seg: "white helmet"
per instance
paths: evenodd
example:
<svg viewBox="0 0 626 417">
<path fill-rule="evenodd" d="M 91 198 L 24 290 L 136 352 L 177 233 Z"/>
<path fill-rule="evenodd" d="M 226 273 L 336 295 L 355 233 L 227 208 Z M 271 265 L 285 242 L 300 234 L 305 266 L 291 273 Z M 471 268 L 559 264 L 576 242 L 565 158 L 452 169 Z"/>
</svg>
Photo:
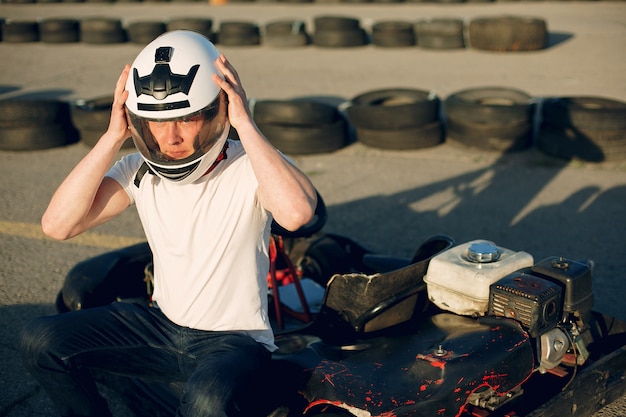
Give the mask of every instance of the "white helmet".
<svg viewBox="0 0 626 417">
<path fill-rule="evenodd" d="M 218 50 L 207 38 L 193 31 L 178 30 L 163 34 L 145 47 L 136 58 L 132 65 L 126 85 L 129 94 L 126 104 L 130 130 L 135 145 L 153 172 L 161 178 L 183 184 L 187 184 L 193 182 L 205 174 L 221 153 L 229 133 L 229 125 L 227 111 L 227 96 L 215 83 L 212 78 L 213 73 L 223 77 L 214 64 L 219 55 Z M 195 154 L 183 159 L 175 160 L 163 155 L 148 126 L 148 121 L 174 121 L 188 119 L 199 114 L 204 114 L 204 124 L 194 142 Z"/>
</svg>

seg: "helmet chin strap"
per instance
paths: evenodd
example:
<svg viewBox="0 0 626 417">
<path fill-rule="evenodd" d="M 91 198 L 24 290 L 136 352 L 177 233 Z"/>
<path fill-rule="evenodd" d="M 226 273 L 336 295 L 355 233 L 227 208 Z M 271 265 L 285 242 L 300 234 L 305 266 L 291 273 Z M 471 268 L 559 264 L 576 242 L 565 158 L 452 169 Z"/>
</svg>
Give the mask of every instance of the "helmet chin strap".
<svg viewBox="0 0 626 417">
<path fill-rule="evenodd" d="M 227 150 L 229 146 L 227 140 L 223 146 L 217 158 L 213 163 L 200 178 L 207 175 L 214 170 L 217 166 L 222 160 L 227 159 Z M 146 173 L 149 173 L 153 175 L 156 175 L 150 167 L 147 162 L 144 161 L 140 168 L 136 174 L 134 181 L 134 185 L 139 188 L 141 181 Z"/>
<path fill-rule="evenodd" d="M 226 141 L 223 146 L 221 151 L 214 162 L 213 163 L 202 176 L 208 175 L 209 173 L 215 169 L 215 168 L 222 160 L 227 159 L 227 150 L 229 146 L 228 142 Z"/>
</svg>

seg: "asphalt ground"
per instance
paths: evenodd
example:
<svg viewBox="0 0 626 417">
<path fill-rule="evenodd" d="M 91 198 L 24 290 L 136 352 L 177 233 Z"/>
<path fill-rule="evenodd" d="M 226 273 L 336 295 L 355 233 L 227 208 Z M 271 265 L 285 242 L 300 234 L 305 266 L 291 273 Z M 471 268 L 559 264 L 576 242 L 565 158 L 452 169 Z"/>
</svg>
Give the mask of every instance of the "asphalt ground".
<svg viewBox="0 0 626 417">
<path fill-rule="evenodd" d="M 424 239 L 435 233 L 446 233 L 460 243 L 480 238 L 489 239 L 508 249 L 529 251 L 537 260 L 554 255 L 595 260 L 594 290 L 597 310 L 625 319 L 626 269 L 626 163 L 589 163 L 555 160 L 534 149 L 506 156 L 461 148 L 448 144 L 417 151 L 385 151 L 354 143 L 334 153 L 293 157 L 297 164 L 310 176 L 328 205 L 329 219 L 324 230 L 348 236 L 377 252 L 409 257 Z M 460 89 L 481 86 L 516 87 L 536 97 L 594 95 L 626 101 L 626 2 L 604 2 L 510 2 L 454 4 L 411 3 L 387 4 L 311 4 L 237 3 L 218 7 L 203 3 L 73 4 L 0 4 L 0 17 L 7 19 L 37 19 L 52 17 L 110 16 L 128 21 L 193 16 L 213 17 L 217 28 L 222 20 L 246 20 L 262 24 L 280 18 L 303 18 L 311 27 L 313 16 L 332 15 L 359 17 L 366 28 L 377 20 L 400 19 L 413 21 L 430 17 L 452 17 L 468 19 L 479 16 L 508 14 L 545 18 L 551 36 L 546 50 L 523 53 L 492 53 L 469 48 L 445 51 L 419 48 L 381 48 L 373 46 L 334 49 L 311 46 L 279 50 L 263 46 L 220 48 L 237 67 L 250 97 L 258 99 L 312 97 L 339 104 L 358 94 L 378 88 L 409 87 L 431 90 L 443 98 Z M 21 366 L 17 341 L 18 330 L 34 316 L 54 313 L 53 302 L 69 269 L 82 259 L 143 240 L 143 233 L 133 210 L 94 231 L 68 242 L 55 242 L 42 236 L 38 222 L 54 189 L 89 147 L 81 143 L 61 148 L 24 152 L 0 152 L 0 317 L 0 415 L 8 417 L 53 416 L 50 401 Z M 125 44 L 102 45 L 25 43 L 0 43 L 0 98 L 23 97 L 51 97 L 65 100 L 88 99 L 110 94 L 122 67 L 141 50 L 141 45 Z M 596 416 L 626 416 L 625 397 L 599 411 Z M 116 414 L 125 415 L 120 406 Z"/>
</svg>

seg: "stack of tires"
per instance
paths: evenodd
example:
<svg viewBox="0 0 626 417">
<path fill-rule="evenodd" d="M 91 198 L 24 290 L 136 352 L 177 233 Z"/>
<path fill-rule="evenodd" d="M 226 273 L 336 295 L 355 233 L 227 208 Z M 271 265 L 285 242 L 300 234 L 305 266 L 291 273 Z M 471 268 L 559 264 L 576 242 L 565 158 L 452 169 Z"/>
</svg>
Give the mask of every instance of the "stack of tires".
<svg viewBox="0 0 626 417">
<path fill-rule="evenodd" d="M 626 161 L 626 103 L 608 98 L 588 96 L 552 98 L 546 99 L 542 102 L 542 121 L 537 144 L 538 149 L 549 155 L 559 158 L 569 160 L 573 159 L 592 162 L 615 161 Z"/>
<path fill-rule="evenodd" d="M 201 34 L 214 42 L 213 21 L 211 18 L 199 17 L 176 17 L 169 20 L 166 24 L 166 31 L 181 30 L 192 30 Z"/>
<path fill-rule="evenodd" d="M 153 21 L 145 20 L 140 21 L 136 21 L 128 23 L 127 28 L 127 35 L 129 42 L 144 45 L 148 44 L 162 34 L 166 32 L 166 23 L 158 20 Z"/>
<path fill-rule="evenodd" d="M 371 30 L 371 43 L 376 46 L 383 47 L 403 47 L 414 46 L 416 42 L 415 31 L 413 25 L 409 22 L 394 20 L 387 20 L 374 23 Z"/>
<path fill-rule="evenodd" d="M 19 151 L 39 150 L 63 146 L 77 141 L 77 136 L 69 117 L 69 109 L 67 103 L 56 100 L 43 99 L 39 100 L 31 100 L 9 99 L 0 101 L 0 150 Z"/>
<path fill-rule="evenodd" d="M 407 88 L 375 90 L 363 93 L 351 99 L 348 104 L 347 113 L 351 124 L 355 130 L 357 141 L 371 147 L 397 150 L 420 149 L 436 146 L 443 141 L 443 131 L 439 116 L 440 110 L 440 101 L 437 95 L 431 91 Z"/>
<path fill-rule="evenodd" d="M 33 20 L 20 20 L 9 19 L 1 21 L 1 27 L 2 41 L 9 43 L 36 42 L 40 40 L 38 22 Z"/>
<path fill-rule="evenodd" d="M 123 43 L 127 41 L 127 34 L 120 19 L 107 17 L 89 17 L 80 21 L 80 34 L 82 42 L 90 44 L 110 44 Z"/>
<path fill-rule="evenodd" d="M 217 43 L 228 46 L 251 46 L 260 45 L 261 41 L 260 27 L 255 22 L 237 21 L 223 21 L 220 25 L 219 31 L 216 35 Z"/>
<path fill-rule="evenodd" d="M 464 30 L 465 27 L 463 19 L 453 18 L 435 18 L 433 19 L 427 19 L 418 21 L 415 25 L 415 30 L 417 38 L 417 45 L 422 48 L 431 49 L 457 49 L 465 47 Z"/>
<path fill-rule="evenodd" d="M 318 101 L 302 99 L 294 100 L 260 100 L 252 103 L 253 115 L 255 121 L 270 142 L 278 149 L 284 153 L 294 155 L 315 154 L 331 152 L 341 148 L 347 144 L 347 125 L 345 120 L 338 110 L 336 106 Z"/>
<path fill-rule="evenodd" d="M 367 42 L 367 35 L 365 30 L 361 27 L 360 22 L 357 18 L 338 16 L 319 16 L 314 18 L 314 23 L 313 44 L 322 47 L 353 47 L 365 45 Z"/>
<path fill-rule="evenodd" d="M 107 130 L 109 124 L 113 100 L 113 96 L 105 96 L 87 100 L 78 100 L 71 105 L 71 119 L 74 126 L 78 131 L 81 142 L 88 146 L 93 146 Z M 123 148 L 132 148 L 133 142 L 129 139 L 124 143 Z"/>
<path fill-rule="evenodd" d="M 468 29 L 470 43 L 472 48 L 483 50 L 499 52 L 510 52 L 531 51 L 543 49 L 547 46 L 548 36 L 547 24 L 544 19 L 531 17 L 509 16 L 490 16 L 488 17 L 478 17 L 470 21 Z"/>
<path fill-rule="evenodd" d="M 263 42 L 267 46 L 280 48 L 283 47 L 296 47 L 305 46 L 310 43 L 310 37 L 307 31 L 305 21 L 298 19 L 286 20 L 279 20 L 268 22 L 265 27 L 265 32 Z"/>
<path fill-rule="evenodd" d="M 68 18 L 49 18 L 39 21 L 39 34 L 41 42 L 50 43 L 72 43 L 80 41 L 80 22 L 78 19 Z"/>
<path fill-rule="evenodd" d="M 447 126 L 446 135 L 448 142 L 467 147 L 502 153 L 517 151 L 529 148 L 532 144 L 535 102 L 531 96 L 522 91 L 504 87 L 485 87 L 481 88 L 473 88 L 459 91 L 450 95 L 445 99 L 444 106 Z"/>
</svg>

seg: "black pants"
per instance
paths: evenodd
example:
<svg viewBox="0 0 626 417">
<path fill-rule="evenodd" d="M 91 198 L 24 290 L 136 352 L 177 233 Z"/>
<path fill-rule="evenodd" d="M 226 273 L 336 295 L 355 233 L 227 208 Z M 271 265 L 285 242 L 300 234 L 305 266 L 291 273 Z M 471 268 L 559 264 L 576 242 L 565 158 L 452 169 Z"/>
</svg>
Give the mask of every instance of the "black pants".
<svg viewBox="0 0 626 417">
<path fill-rule="evenodd" d="M 24 365 L 43 387 L 62 416 L 110 416 L 108 408 L 98 390 L 92 373 L 101 371 L 158 382 L 184 381 L 176 416 L 202 417 L 248 415 L 245 408 L 254 409 L 247 394 L 256 392 L 266 370 L 270 355 L 265 348 L 250 337 L 239 333 L 211 332 L 181 327 L 168 320 L 160 310 L 137 304 L 115 303 L 108 306 L 35 319 L 23 330 L 21 342 Z"/>
</svg>

